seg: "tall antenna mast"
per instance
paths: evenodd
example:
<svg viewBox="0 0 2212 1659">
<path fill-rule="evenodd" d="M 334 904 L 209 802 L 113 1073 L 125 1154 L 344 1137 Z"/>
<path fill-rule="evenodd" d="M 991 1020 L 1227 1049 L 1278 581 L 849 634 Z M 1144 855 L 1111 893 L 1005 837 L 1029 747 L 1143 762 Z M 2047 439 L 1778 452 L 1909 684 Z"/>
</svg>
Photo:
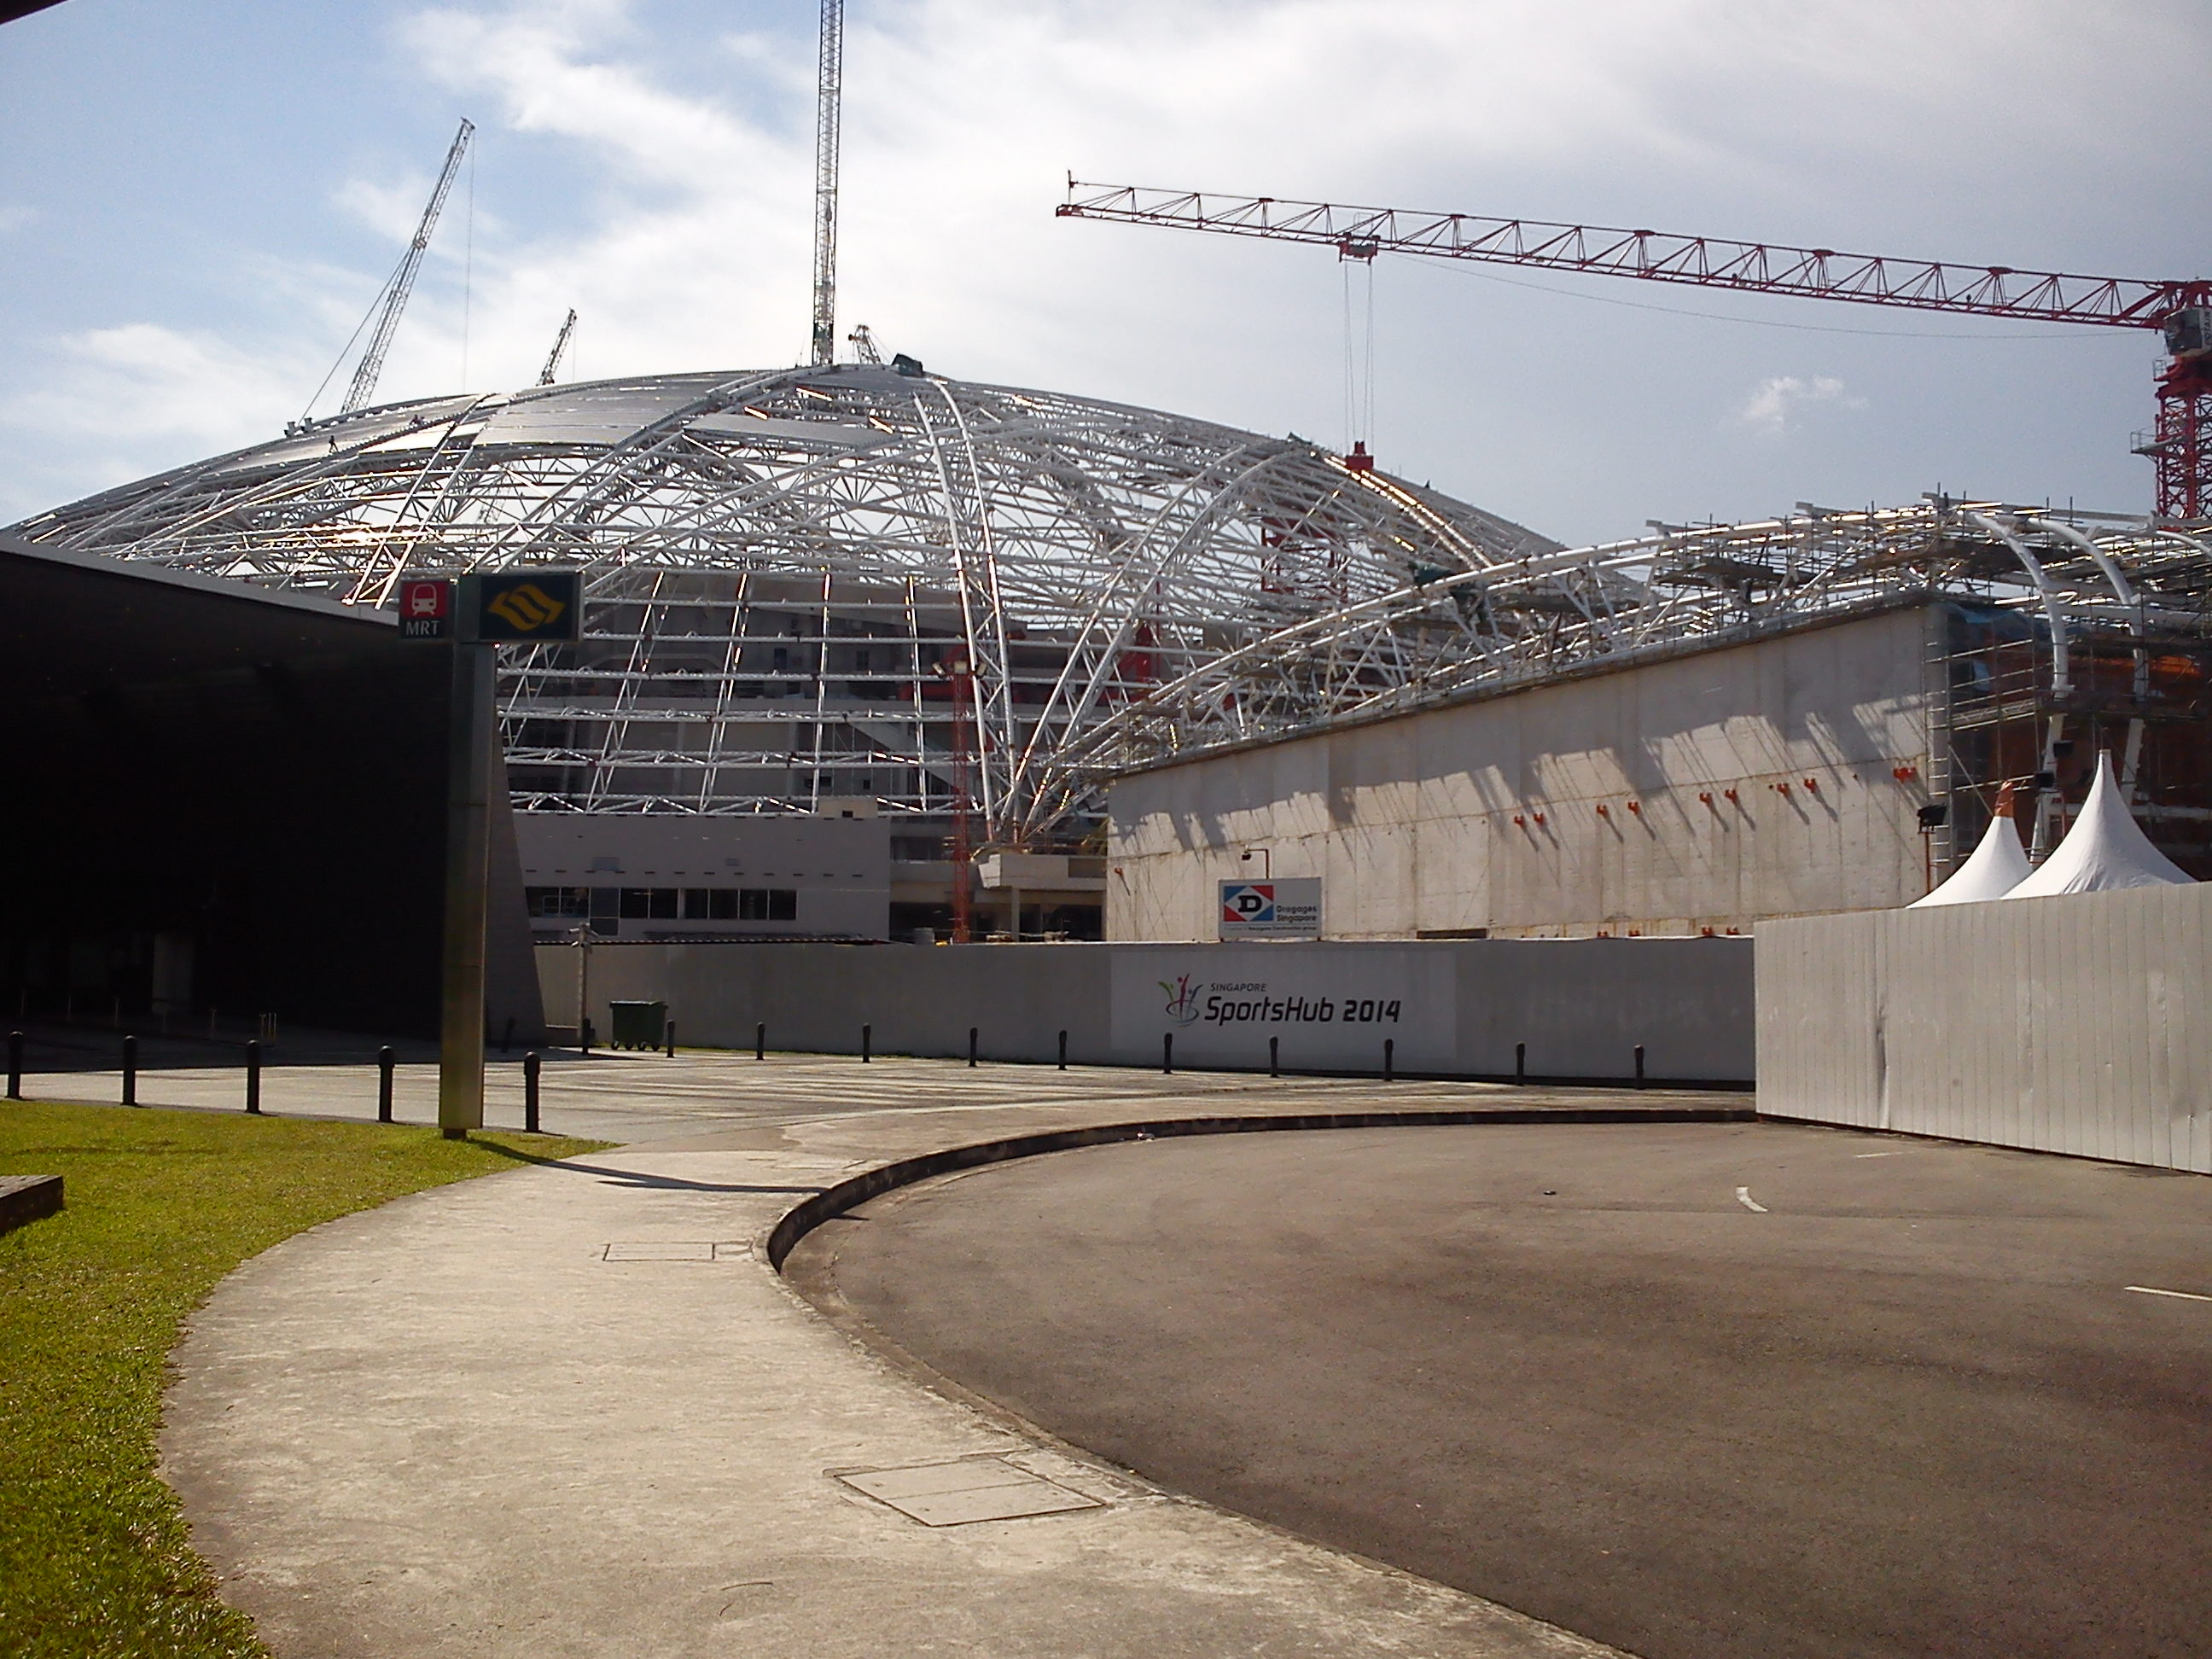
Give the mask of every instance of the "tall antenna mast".
<svg viewBox="0 0 2212 1659">
<path fill-rule="evenodd" d="M 822 0 L 818 67 L 816 173 L 815 255 L 812 317 L 811 362 L 824 367 L 835 362 L 836 255 L 842 33 L 842 0 Z"/>
</svg>

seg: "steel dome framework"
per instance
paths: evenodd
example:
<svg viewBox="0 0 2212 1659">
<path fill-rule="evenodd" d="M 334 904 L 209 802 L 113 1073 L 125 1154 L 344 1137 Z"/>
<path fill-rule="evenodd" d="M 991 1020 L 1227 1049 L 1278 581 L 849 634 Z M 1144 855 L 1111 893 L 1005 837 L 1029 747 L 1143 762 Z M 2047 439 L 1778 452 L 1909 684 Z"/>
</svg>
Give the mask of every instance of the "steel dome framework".
<svg viewBox="0 0 2212 1659">
<path fill-rule="evenodd" d="M 1099 769 L 1136 710 L 1149 730 L 1160 689 L 1343 610 L 1445 577 L 1528 569 L 1558 546 L 1517 526 L 1313 446 L 1126 406 L 860 363 L 750 374 L 672 375 L 416 401 L 295 426 L 282 439 L 117 489 L 18 526 L 31 539 L 383 606 L 402 576 L 537 563 L 583 568 L 588 599 L 584 644 L 507 652 L 501 673 L 510 778 L 517 806 L 537 810 L 720 814 L 818 811 L 866 799 L 890 812 L 947 812 L 965 748 L 973 805 L 988 838 L 1017 845 L 1073 838 L 1095 813 Z M 1414 678 L 1436 668 L 1431 641 L 1411 639 L 1383 672 Z M 1299 720 L 1329 714 L 1327 698 L 1273 712 Z M 972 699 L 936 670 L 972 665 Z"/>
<path fill-rule="evenodd" d="M 295 428 L 283 439 L 116 489 L 17 526 L 31 539 L 384 605 L 402 575 L 535 563 L 583 568 L 589 595 L 584 644 L 510 652 L 501 672 L 514 802 L 529 810 L 724 814 L 833 810 L 860 799 L 894 813 L 945 815 L 965 787 L 988 841 L 1031 845 L 1073 841 L 1094 823 L 1103 779 L 1135 765 L 1699 645 L 1716 645 L 1912 598 L 1954 598 L 2013 614 L 2046 643 L 2032 696 L 2044 716 L 2089 710 L 2067 671 L 2070 651 L 2116 650 L 2142 665 L 2156 641 L 2203 658 L 2212 635 L 2212 544 L 2202 526 L 1980 501 L 1800 513 L 1759 523 L 1661 527 L 1635 540 L 1577 550 L 1312 445 L 1111 404 L 856 364 L 750 374 L 664 376 L 409 403 Z M 972 698 L 936 670 L 972 664 Z M 2127 714 L 2172 717 L 2145 694 Z"/>
</svg>

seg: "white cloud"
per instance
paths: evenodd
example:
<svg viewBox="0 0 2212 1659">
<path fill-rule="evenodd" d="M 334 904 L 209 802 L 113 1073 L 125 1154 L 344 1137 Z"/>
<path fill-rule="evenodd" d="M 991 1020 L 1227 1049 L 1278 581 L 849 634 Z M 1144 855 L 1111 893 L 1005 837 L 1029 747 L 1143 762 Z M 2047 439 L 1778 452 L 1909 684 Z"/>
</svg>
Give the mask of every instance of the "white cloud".
<svg viewBox="0 0 2212 1659">
<path fill-rule="evenodd" d="M 35 210 L 27 205 L 0 203 L 0 234 L 9 234 L 27 227 L 33 223 L 39 216 Z"/>
<path fill-rule="evenodd" d="M 1760 382 L 1736 411 L 1735 419 L 1763 435 L 1778 438 L 1794 428 L 1804 410 L 1828 404 L 1856 410 L 1866 407 L 1866 399 L 1847 397 L 1844 380 L 1826 374 L 1806 377 L 1787 375 L 1766 378 Z"/>
<path fill-rule="evenodd" d="M 875 0 L 848 17 L 840 316 L 951 374 L 1035 384 L 1337 438 L 1337 271 L 1327 252 L 1054 220 L 1063 169 L 1103 179 L 1595 221 L 1959 258 L 2099 269 L 2113 235 L 2139 236 L 2110 262 L 2153 270 L 2196 256 L 2147 204 L 2203 177 L 2160 170 L 2187 149 L 2189 88 L 2212 68 L 2212 36 L 2190 0 L 2146 0 L 2097 13 L 2060 0 L 1801 0 L 1789 7 L 1702 0 Z M 570 376 L 793 362 L 805 348 L 811 198 L 811 7 L 593 0 L 442 0 L 400 15 L 392 34 L 420 92 L 479 122 L 467 379 L 479 391 L 527 383 L 570 305 L 580 311 Z M 1993 401 L 1951 358 L 1904 345 L 1824 349 L 1824 374 L 1761 377 L 1772 333 L 1619 314 L 1432 268 L 1434 281 L 1381 274 L 1381 447 L 1390 464 L 1570 538 L 1618 533 L 1646 518 L 1928 485 L 1904 471 L 1976 439 L 1956 400 Z M 322 151 L 364 157 L 285 252 L 240 252 L 217 279 L 197 267 L 143 320 L 67 333 L 23 354 L 5 420 L 40 410 L 46 473 L 76 492 L 276 429 L 319 377 L 390 264 L 362 249 L 362 224 L 397 258 L 428 189 L 436 149 L 404 167 L 367 125 L 323 137 Z M 456 389 L 463 362 L 458 194 L 392 349 L 381 391 L 392 398 Z M 1729 410 L 1736 429 L 1780 438 L 1815 413 L 1865 406 L 1844 381 L 1923 424 L 1859 422 L 1832 477 L 1801 482 L 1793 446 L 1703 444 L 1675 416 L 1684 405 Z M 1588 292 L 1777 319 L 1779 302 L 1590 283 Z M 181 296 L 229 282 L 222 339 Z M 220 224 L 227 183 L 211 175 L 197 219 Z M 2047 453 L 2106 441 L 2055 425 Z M 1588 456 L 1635 456 L 1596 480 Z M 2052 410 L 2089 407 L 2071 380 Z"/>
</svg>

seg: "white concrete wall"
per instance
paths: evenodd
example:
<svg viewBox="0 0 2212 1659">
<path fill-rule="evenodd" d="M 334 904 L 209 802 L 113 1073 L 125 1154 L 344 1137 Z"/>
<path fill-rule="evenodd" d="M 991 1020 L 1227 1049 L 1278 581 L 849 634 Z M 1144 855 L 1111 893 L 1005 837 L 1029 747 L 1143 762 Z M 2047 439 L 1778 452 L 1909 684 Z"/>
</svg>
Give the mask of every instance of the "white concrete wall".
<svg viewBox="0 0 2212 1659">
<path fill-rule="evenodd" d="M 1257 875 L 1238 855 L 1246 847 L 1268 849 L 1275 875 L 1322 877 L 1327 938 L 1403 939 L 1425 931 L 1488 928 L 1492 937 L 1723 933 L 1765 916 L 1899 905 L 1926 890 L 1917 817 L 1929 765 L 1923 686 L 1930 612 L 1913 609 L 1158 769 L 1116 781 L 1112 789 L 1106 924 L 1109 940 L 1212 939 L 1216 880 Z"/>
<path fill-rule="evenodd" d="M 610 1030 L 610 1000 L 665 1000 L 682 1043 L 744 1048 L 763 1021 L 776 1049 L 854 1053 L 866 1023 L 878 1053 L 962 1055 L 972 1025 L 985 1058 L 1050 1060 L 1066 1029 L 1073 1062 L 1157 1066 L 1170 1034 L 1179 1064 L 1227 1069 L 1264 1069 L 1273 1036 L 1285 1069 L 1379 1072 L 1389 1040 L 1400 1071 L 1446 1076 L 1510 1077 L 1520 1043 L 1530 1077 L 1630 1079 L 1641 1044 L 1650 1080 L 1748 1082 L 1753 1058 L 1751 942 L 1749 939 L 1167 945 L 840 946 L 829 945 L 659 944 L 599 945 L 590 951 L 588 1001 L 596 1030 Z M 581 952 L 573 946 L 540 946 L 538 957 L 549 1020 L 565 1026 L 576 1019 Z"/>
<path fill-rule="evenodd" d="M 1761 1113 L 2212 1173 L 2212 884 L 1766 922 L 1757 933 L 1758 1066 Z"/>
</svg>

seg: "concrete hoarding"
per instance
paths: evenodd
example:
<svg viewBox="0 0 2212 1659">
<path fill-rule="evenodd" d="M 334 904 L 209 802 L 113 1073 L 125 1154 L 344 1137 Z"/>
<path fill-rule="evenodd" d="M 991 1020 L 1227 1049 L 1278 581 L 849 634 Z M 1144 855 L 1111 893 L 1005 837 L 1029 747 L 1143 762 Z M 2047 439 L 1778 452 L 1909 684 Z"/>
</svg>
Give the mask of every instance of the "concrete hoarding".
<svg viewBox="0 0 2212 1659">
<path fill-rule="evenodd" d="M 1650 1079 L 1749 1082 L 1753 1060 L 1752 968 L 1749 940 L 1620 940 L 1147 945 L 854 946 L 666 943 L 594 946 L 589 953 L 589 1001 L 595 1026 L 606 1032 L 610 999 L 665 1000 L 683 1043 L 747 1048 L 760 1021 L 777 1049 L 853 1053 L 866 1023 L 877 1053 L 964 1055 L 970 1026 L 986 1058 L 1049 1062 L 1065 1029 L 1072 1062 L 1156 1066 L 1171 1033 L 1178 1065 L 1264 1068 L 1272 1035 L 1285 1068 L 1379 1072 L 1386 1038 L 1400 1070 L 1449 1076 L 1510 1076 L 1522 1043 L 1531 1076 L 1629 1079 L 1642 1043 Z M 582 953 L 572 946 L 544 946 L 538 953 L 549 1018 L 574 1020 Z"/>
<path fill-rule="evenodd" d="M 1173 1034 L 1176 1057 L 1194 1065 L 1238 1068 L 1267 1064 L 1269 1038 L 1277 1039 L 1281 1064 L 1292 1068 L 1379 1070 L 1385 1040 L 1395 1042 L 1395 1064 L 1403 1069 L 1448 1073 L 1462 1071 L 1455 994 L 1460 963 L 1429 946 L 1317 951 L 1278 948 L 1143 947 L 1113 952 L 1111 975 L 1113 1051 L 1118 1055 L 1158 1059 L 1164 1036 Z"/>
<path fill-rule="evenodd" d="M 1762 1113 L 2212 1173 L 2212 884 L 1772 921 L 1758 929 L 1758 1061 Z"/>
</svg>

